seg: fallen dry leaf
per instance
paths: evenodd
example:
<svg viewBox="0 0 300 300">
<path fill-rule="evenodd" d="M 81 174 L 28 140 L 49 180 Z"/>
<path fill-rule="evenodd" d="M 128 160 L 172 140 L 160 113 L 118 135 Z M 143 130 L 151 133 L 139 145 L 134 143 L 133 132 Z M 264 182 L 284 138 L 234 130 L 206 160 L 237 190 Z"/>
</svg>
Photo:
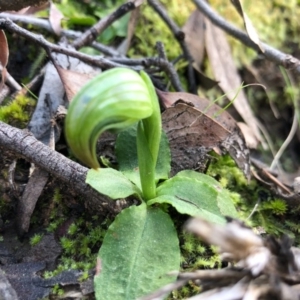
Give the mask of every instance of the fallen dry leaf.
<svg viewBox="0 0 300 300">
<path fill-rule="evenodd" d="M 238 122 L 237 124 L 242 132 L 244 137 L 245 137 L 246 143 L 248 148 L 252 149 L 256 149 L 258 145 L 258 142 L 253 133 L 253 132 L 249 126 L 243 122 Z"/>
<path fill-rule="evenodd" d="M 56 67 L 64 87 L 68 101 L 71 101 L 73 98 L 86 83 L 91 80 L 94 76 L 94 74 L 85 74 L 74 71 L 64 69 L 60 67 Z"/>
<path fill-rule="evenodd" d="M 202 64 L 204 55 L 205 47 L 205 19 L 203 14 L 198 10 L 194 10 L 181 30 L 185 33 L 185 42 L 196 65 L 195 67 L 200 70 L 200 65 Z"/>
<path fill-rule="evenodd" d="M 61 25 L 61 21 L 64 17 L 64 16 L 51 1 L 50 4 L 49 21 L 53 30 L 55 34 L 60 35 L 60 34 L 62 30 Z"/>
<path fill-rule="evenodd" d="M 245 12 L 242 6 L 242 3 L 238 0 L 231 0 L 232 3 L 236 9 L 243 19 L 245 28 L 247 33 L 249 37 L 259 48 L 263 53 L 264 51 L 264 49 L 262 45 L 258 36 L 257 32 L 248 16 Z"/>
<path fill-rule="evenodd" d="M 6 36 L 3 30 L 0 30 L 0 63 L 2 66 L 2 72 L 1 77 L 0 90 L 1 90 L 4 84 L 6 75 L 6 67 L 8 62 L 9 54 L 9 50 Z"/>
<path fill-rule="evenodd" d="M 201 70 L 201 63 L 202 65 L 205 49 L 205 18 L 203 14 L 199 10 L 195 10 L 190 16 L 185 24 L 182 29 L 185 35 L 185 42 L 190 53 L 194 61 L 192 65 L 196 72 L 198 78 L 201 85 L 204 89 L 208 90 L 217 85 L 218 82 L 206 76 Z"/>
<path fill-rule="evenodd" d="M 156 90 L 166 109 L 162 115 L 163 127 L 169 139 L 172 156 L 172 166 L 178 171 L 185 168 L 193 169 L 197 160 L 204 157 L 208 151 L 219 148 L 224 151 L 229 153 L 236 163 L 242 170 L 247 178 L 250 179 L 250 171 L 249 152 L 242 134 L 234 119 L 228 113 L 218 106 L 205 99 L 189 93 L 174 93 L 164 92 Z"/>
<path fill-rule="evenodd" d="M 257 121 L 246 98 L 244 91 L 241 89 L 237 95 L 236 94 L 238 88 L 242 86 L 242 83 L 233 59 L 229 45 L 224 32 L 220 29 L 212 24 L 209 20 L 206 19 L 206 48 L 211 67 L 213 71 L 216 80 L 219 81 L 219 85 L 229 100 L 233 100 L 235 98 L 233 105 L 237 111 L 252 130 L 256 139 L 264 145 L 264 141 L 261 135 Z"/>
</svg>

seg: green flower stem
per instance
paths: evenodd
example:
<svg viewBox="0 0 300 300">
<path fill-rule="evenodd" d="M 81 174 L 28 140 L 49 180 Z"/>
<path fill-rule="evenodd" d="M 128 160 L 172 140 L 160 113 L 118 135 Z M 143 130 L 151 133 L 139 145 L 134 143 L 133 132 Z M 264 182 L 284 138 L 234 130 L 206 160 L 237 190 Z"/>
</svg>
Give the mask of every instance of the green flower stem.
<svg viewBox="0 0 300 300">
<path fill-rule="evenodd" d="M 151 154 L 145 132 L 143 127 L 143 123 L 141 120 L 138 124 L 137 133 L 137 150 L 139 169 L 143 198 L 146 201 L 152 199 L 156 197 L 155 173 L 155 165 L 153 161 L 152 154 Z"/>
<path fill-rule="evenodd" d="M 161 127 L 162 129 L 160 110 L 158 99 L 153 85 L 149 77 L 146 73 L 142 71 L 141 76 L 145 83 L 147 87 L 149 92 L 152 105 L 153 111 L 152 115 L 146 118 L 139 122 L 138 126 L 137 135 L 137 146 L 138 160 L 140 175 L 141 184 L 144 198 L 146 201 L 152 199 L 156 197 L 155 172 L 160 143 L 161 135 Z"/>
</svg>

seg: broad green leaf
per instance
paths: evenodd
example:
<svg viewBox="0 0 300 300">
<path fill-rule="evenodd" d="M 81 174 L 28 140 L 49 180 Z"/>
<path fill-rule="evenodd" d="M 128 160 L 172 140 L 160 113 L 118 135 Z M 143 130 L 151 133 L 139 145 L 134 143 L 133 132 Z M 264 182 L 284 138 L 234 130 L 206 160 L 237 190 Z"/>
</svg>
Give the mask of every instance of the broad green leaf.
<svg viewBox="0 0 300 300">
<path fill-rule="evenodd" d="M 180 177 L 184 177 L 193 178 L 200 182 L 206 183 L 217 191 L 217 202 L 221 212 L 223 216 L 227 216 L 238 217 L 237 213 L 229 192 L 226 188 L 225 190 L 220 183 L 212 177 L 202 173 L 197 172 L 190 170 L 185 170 L 176 174 L 176 176 Z"/>
<path fill-rule="evenodd" d="M 112 199 L 116 199 L 125 198 L 131 195 L 135 195 L 141 199 L 141 193 L 140 189 L 136 186 L 125 176 L 120 172 L 111 168 L 103 168 L 98 170 L 90 169 L 87 174 L 86 183 L 91 186 L 100 193 L 106 195 Z"/>
<path fill-rule="evenodd" d="M 182 171 L 172 178 L 166 181 L 159 186 L 157 190 L 157 197 L 149 201 L 148 205 L 156 203 L 168 203 L 174 207 L 179 212 L 183 214 L 188 214 L 192 216 L 200 216 L 215 223 L 225 223 L 224 215 L 235 217 L 237 217 L 237 213 L 231 199 L 230 198 L 227 191 L 221 188 L 219 183 L 213 179 L 203 174 L 197 173 L 193 171 Z"/>
<path fill-rule="evenodd" d="M 158 208 L 151 208 L 144 204 L 130 207 L 122 211 L 108 229 L 98 256 L 101 261 L 101 272 L 94 277 L 96 300 L 132 300 L 145 295 L 175 280 L 177 278 L 165 275 L 170 271 L 179 270 L 180 264 L 180 256 L 179 243 L 176 231 L 169 215 Z"/>
<path fill-rule="evenodd" d="M 135 125 L 123 131 L 118 135 L 116 143 L 116 153 L 119 164 L 119 170 L 128 178 L 138 186 L 141 187 L 138 164 L 137 153 L 136 134 L 137 136 L 137 126 Z M 155 173 L 155 181 L 164 180 L 168 179 L 170 171 L 170 166 L 171 158 L 168 140 L 165 133 L 162 132 L 158 157 Z"/>
</svg>

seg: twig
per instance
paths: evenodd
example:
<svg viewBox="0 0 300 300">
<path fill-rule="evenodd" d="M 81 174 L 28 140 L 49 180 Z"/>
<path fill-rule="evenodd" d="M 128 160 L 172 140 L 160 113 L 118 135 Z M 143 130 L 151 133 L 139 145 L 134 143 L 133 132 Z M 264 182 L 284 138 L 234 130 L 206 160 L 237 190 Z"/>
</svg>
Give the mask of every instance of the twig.
<svg viewBox="0 0 300 300">
<path fill-rule="evenodd" d="M 105 69 L 117 67 L 126 67 L 126 66 L 119 64 L 113 62 L 105 58 L 101 57 L 96 57 L 85 54 L 62 46 L 58 46 L 48 41 L 41 35 L 34 34 L 24 29 L 13 23 L 10 19 L 6 19 L 0 18 L 0 28 L 5 29 L 11 32 L 13 32 L 30 40 L 38 44 L 44 48 L 47 52 L 52 51 L 75 57 L 88 64 L 100 67 Z"/>
<path fill-rule="evenodd" d="M 74 48 L 78 49 L 84 46 L 84 45 L 88 45 L 97 38 L 98 34 L 99 35 L 108 27 L 115 21 L 123 16 L 130 11 L 136 8 L 134 2 L 127 2 L 119 7 L 112 13 L 99 21 L 98 23 L 93 26 L 78 38 L 73 43 Z"/>
<path fill-rule="evenodd" d="M 16 81 L 9 73 L 10 72 L 6 72 L 5 81 L 8 85 L 18 91 L 19 90 L 23 89 L 22 88 Z M 0 73 L 2 72 L 3 68 L 1 64 L 0 65 Z"/>
<path fill-rule="evenodd" d="M 37 87 L 41 85 L 44 77 L 45 71 L 45 67 L 43 67 L 40 71 L 30 82 L 23 86 L 21 90 L 19 90 L 12 94 L 12 99 L 14 99 L 19 95 L 26 95 L 29 91 L 33 91 L 33 90 L 37 89 Z"/>
<path fill-rule="evenodd" d="M 52 32 L 52 29 L 48 21 L 40 20 L 36 18 L 27 18 L 24 16 L 21 18 L 14 18 L 14 15 L 6 14 L 0 14 L 0 18 L 2 16 L 8 17 L 8 19 L 0 19 L 0 28 L 4 28 L 9 31 L 14 32 L 22 36 L 40 44 L 47 52 L 52 51 L 61 53 L 75 57 L 91 65 L 99 66 L 101 68 L 126 67 L 130 67 L 135 70 L 141 70 L 143 66 L 149 67 L 154 66 L 160 67 L 162 69 L 170 76 L 170 80 L 173 86 L 176 91 L 183 91 L 178 75 L 173 66 L 170 62 L 157 58 L 130 59 L 125 57 L 116 57 L 116 52 L 109 47 L 106 53 L 114 57 L 110 59 L 91 56 L 62 46 L 58 46 L 49 42 L 40 35 L 34 34 L 20 27 L 12 22 L 13 19 L 28 24 L 34 24 Z M 70 36 L 76 32 L 70 31 L 62 31 L 66 33 L 66 36 Z M 75 35 L 81 35 L 77 31 Z"/>
<path fill-rule="evenodd" d="M 244 277 L 245 276 L 250 275 L 250 271 L 244 270 L 221 269 L 219 270 L 199 270 L 192 272 L 185 272 L 181 273 L 178 275 L 178 279 L 193 280 L 199 279 L 200 280 L 220 280 L 224 279 L 228 280 L 233 279 L 238 280 Z"/>
<path fill-rule="evenodd" d="M 185 42 L 184 43 L 184 38 L 185 36 L 183 32 L 177 25 L 169 16 L 167 12 L 163 6 L 156 0 L 148 0 L 149 5 L 155 10 L 164 21 L 171 31 L 179 43 L 180 46 L 183 52 L 183 54 L 185 58 L 188 62 L 188 71 L 189 91 L 196 94 L 197 94 L 197 88 L 194 70 L 192 65 L 193 59 Z"/>
<path fill-rule="evenodd" d="M 168 61 L 167 57 L 163 43 L 158 41 L 156 44 L 156 47 L 160 57 L 162 61 L 165 61 L 163 68 L 167 74 L 168 76 L 169 74 L 170 79 L 175 90 L 179 92 L 183 92 L 184 90 L 181 84 L 177 74 L 172 64 Z"/>
<path fill-rule="evenodd" d="M 0 28 L 5 29 L 11 32 L 17 33 L 17 34 L 37 43 L 43 47 L 48 54 L 52 51 L 65 54 L 79 59 L 88 64 L 100 67 L 105 69 L 117 67 L 126 67 L 131 66 L 131 69 L 136 70 L 141 70 L 145 66 L 157 66 L 161 68 L 169 74 L 171 82 L 175 90 L 179 91 L 182 90 L 181 84 L 178 75 L 174 69 L 170 62 L 157 58 L 148 58 L 137 60 L 131 60 L 127 58 L 121 58 L 109 59 L 101 57 L 96 57 L 85 54 L 72 49 L 61 46 L 56 45 L 47 41 L 44 37 L 40 35 L 34 34 L 22 28 L 15 24 L 9 19 L 0 19 Z"/>
<path fill-rule="evenodd" d="M 237 28 L 228 22 L 214 11 L 208 4 L 205 0 L 193 0 L 199 10 L 217 26 L 221 28 L 228 33 L 240 41 L 245 45 L 255 50 L 260 52 L 260 50 L 256 44 L 249 38 L 247 34 Z M 300 61 L 296 58 L 288 54 L 282 52 L 262 42 L 261 44 L 265 52 L 260 54 L 264 55 L 268 59 L 282 66 L 287 69 L 292 69 L 300 75 Z"/>
<path fill-rule="evenodd" d="M 246 219 L 246 220 L 250 220 L 254 214 L 257 210 L 260 204 L 260 199 L 258 199 L 258 200 L 254 207 L 249 215 Z"/>
<path fill-rule="evenodd" d="M 1 12 L 0 17 L 7 18 L 13 21 L 14 22 L 19 22 L 23 24 L 29 24 L 36 27 L 44 29 L 53 34 L 55 34 L 51 25 L 49 21 L 48 20 L 34 17 L 25 15 L 12 14 L 8 13 L 2 13 Z M 92 42 L 91 45 L 93 48 L 99 51 L 108 56 L 115 57 L 116 57 L 123 56 L 118 53 L 118 51 L 111 47 L 102 44 L 97 42 Z M 81 36 L 83 32 L 81 32 L 70 30 L 63 29 L 61 32 L 61 35 L 71 39 L 75 39 Z"/>
<path fill-rule="evenodd" d="M 69 159 L 40 142 L 29 132 L 15 128 L 0 121 L 0 146 L 18 155 L 42 168 L 54 176 L 68 184 L 72 188 L 82 194 L 88 202 L 87 202 L 90 207 L 97 212 L 114 211 L 119 209 L 114 201 L 109 200 L 107 197 L 99 194 L 85 183 L 85 180 L 88 169 Z"/>
</svg>

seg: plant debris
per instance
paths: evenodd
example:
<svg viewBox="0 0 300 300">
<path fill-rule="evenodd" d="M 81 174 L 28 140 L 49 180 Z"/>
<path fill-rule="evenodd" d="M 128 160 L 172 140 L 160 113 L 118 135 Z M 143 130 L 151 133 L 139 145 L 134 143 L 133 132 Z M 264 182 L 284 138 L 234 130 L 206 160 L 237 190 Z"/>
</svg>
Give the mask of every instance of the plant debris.
<svg viewBox="0 0 300 300">
<path fill-rule="evenodd" d="M 164 299 L 164 296 L 176 288 L 181 287 L 191 280 L 201 287 L 201 294 L 188 298 L 192 300 L 201 299 L 209 300 L 218 299 L 278 299 L 282 300 L 293 299 L 299 299 L 300 291 L 298 286 L 300 282 L 300 249 L 292 246 L 292 241 L 288 236 L 284 235 L 279 239 L 269 236 L 263 238 L 255 233 L 241 222 L 233 219 L 228 219 L 228 223 L 224 226 L 214 224 L 199 218 L 193 218 L 186 225 L 186 229 L 198 235 L 201 240 L 218 247 L 222 260 L 230 263 L 227 268 L 216 270 L 198 270 L 194 272 L 178 274 L 178 281 L 162 288 L 151 295 L 141 298 L 140 300 Z"/>
</svg>

